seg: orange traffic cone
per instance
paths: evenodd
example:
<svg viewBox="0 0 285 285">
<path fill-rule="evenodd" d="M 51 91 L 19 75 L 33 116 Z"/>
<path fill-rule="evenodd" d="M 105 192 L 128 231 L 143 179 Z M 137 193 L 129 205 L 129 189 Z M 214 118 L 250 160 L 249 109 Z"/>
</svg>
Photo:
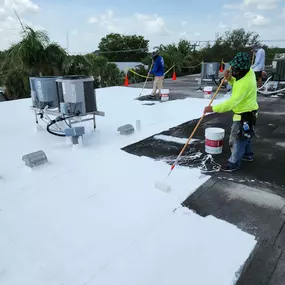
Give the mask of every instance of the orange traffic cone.
<svg viewBox="0 0 285 285">
<path fill-rule="evenodd" d="M 172 80 L 174 80 L 175 82 L 176 78 L 176 72 L 174 71 L 173 73 Z"/>
<path fill-rule="evenodd" d="M 128 80 L 128 76 L 126 74 L 125 79 L 124 86 L 128 86 L 129 84 Z"/>
<path fill-rule="evenodd" d="M 225 64 L 223 60 L 223 58 L 221 62 L 220 61 L 219 71 L 222 72 L 223 72 L 225 68 Z"/>
</svg>

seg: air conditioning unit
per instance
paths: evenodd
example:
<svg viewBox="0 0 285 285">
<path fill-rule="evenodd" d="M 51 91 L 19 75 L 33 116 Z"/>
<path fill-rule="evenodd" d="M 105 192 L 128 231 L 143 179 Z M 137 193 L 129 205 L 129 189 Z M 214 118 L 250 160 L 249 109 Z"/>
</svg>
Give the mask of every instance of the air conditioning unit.
<svg viewBox="0 0 285 285">
<path fill-rule="evenodd" d="M 33 106 L 37 108 L 42 109 L 48 106 L 48 108 L 55 108 L 59 106 L 57 91 L 56 79 L 60 77 L 30 77 L 29 79 L 30 83 L 31 95 Z"/>
<path fill-rule="evenodd" d="M 39 122 L 38 118 L 43 119 L 45 115 L 49 121 L 47 124 L 47 129 L 49 133 L 59 136 L 67 136 L 71 137 L 73 143 L 78 143 L 78 139 L 84 132 L 84 128 L 80 127 L 75 128 L 71 125 L 81 122 L 90 121 L 92 120 L 94 129 L 96 128 L 96 121 L 95 116 L 105 116 L 105 113 L 97 110 L 96 95 L 94 86 L 95 84 L 93 77 L 71 75 L 73 76 L 47 77 L 30 77 L 31 93 L 33 104 L 31 107 L 35 114 L 36 123 L 38 124 Z M 58 126 L 57 130 L 51 128 L 53 125 L 65 120 L 69 127 L 68 129 L 62 129 Z M 50 119 L 49 116 L 54 116 L 54 119 Z"/>
<path fill-rule="evenodd" d="M 272 65 L 272 70 L 273 74 L 276 74 L 277 79 L 281 80 L 279 81 L 284 81 L 285 79 L 285 54 L 276 54 L 273 60 Z M 274 77 L 275 79 L 275 76 Z"/>
<path fill-rule="evenodd" d="M 219 78 L 219 63 L 217 62 L 204 62 L 203 64 L 202 62 L 201 74 L 201 78 L 204 79 L 212 79 L 213 75 L 215 79 L 216 78 Z"/>
<path fill-rule="evenodd" d="M 94 113 L 97 109 L 96 100 L 96 95 L 94 85 L 94 78 L 86 76 L 66 76 L 58 78 L 56 81 L 57 87 L 57 100 L 59 103 L 59 111 L 63 114 L 68 115 L 72 115 L 76 114 L 82 116 L 86 115 L 90 113 Z"/>
</svg>

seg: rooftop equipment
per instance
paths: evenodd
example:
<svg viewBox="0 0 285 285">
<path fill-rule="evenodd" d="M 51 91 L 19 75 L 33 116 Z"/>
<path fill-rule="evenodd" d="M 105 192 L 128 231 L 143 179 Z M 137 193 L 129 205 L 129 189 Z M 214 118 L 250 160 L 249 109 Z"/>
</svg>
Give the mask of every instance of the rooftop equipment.
<svg viewBox="0 0 285 285">
<path fill-rule="evenodd" d="M 47 105 L 49 108 L 53 108 L 58 107 L 57 91 L 56 80 L 59 77 L 30 77 L 31 98 L 32 98 L 33 103 L 33 107 L 41 108 L 45 108 Z"/>
<path fill-rule="evenodd" d="M 201 67 L 201 74 L 199 78 L 195 78 L 198 82 L 199 87 L 198 90 L 203 90 L 203 88 L 207 85 L 212 84 L 218 86 L 219 86 L 223 78 L 224 77 L 219 78 L 219 71 L 220 63 L 218 62 L 202 62 Z M 229 63 L 225 63 L 225 70 L 229 68 Z M 226 88 L 226 85 L 223 85 L 222 88 Z"/>
<path fill-rule="evenodd" d="M 94 130 L 96 127 L 95 115 L 105 116 L 105 113 L 97 110 L 96 93 L 94 86 L 94 79 L 95 78 L 81 75 L 72 75 L 74 76 L 50 77 L 31 77 L 30 80 L 31 94 L 33 105 L 31 108 L 35 113 L 36 123 L 38 123 L 38 115 L 41 120 L 47 119 L 47 131 L 53 135 L 62 136 L 70 136 L 71 125 L 76 123 L 93 120 Z M 65 122 L 70 132 L 67 132 L 59 127 L 59 122 Z M 50 119 L 49 115 L 57 117 L 54 119 Z"/>
<path fill-rule="evenodd" d="M 212 79 L 213 75 L 215 79 L 218 79 L 219 77 L 219 63 L 217 62 L 204 62 L 202 63 L 201 74 L 201 78 L 204 79 Z"/>
<path fill-rule="evenodd" d="M 281 81 L 285 81 L 285 53 L 277 54 L 275 54 L 275 56 L 272 62 L 272 72 L 274 76 L 273 80 L 278 80 L 279 82 Z"/>
<path fill-rule="evenodd" d="M 96 94 L 94 90 L 94 78 L 85 76 L 66 76 L 56 80 L 58 92 L 59 111 L 66 115 L 78 114 L 83 115 L 97 111 L 96 100 Z"/>
</svg>

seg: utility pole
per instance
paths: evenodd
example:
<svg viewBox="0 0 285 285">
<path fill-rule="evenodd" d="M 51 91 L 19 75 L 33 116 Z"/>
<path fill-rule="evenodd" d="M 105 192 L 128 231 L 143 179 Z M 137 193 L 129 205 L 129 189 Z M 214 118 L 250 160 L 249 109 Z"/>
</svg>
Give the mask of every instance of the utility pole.
<svg viewBox="0 0 285 285">
<path fill-rule="evenodd" d="M 198 43 L 196 42 L 195 44 L 191 45 L 193 47 L 193 51 L 195 54 L 196 50 L 196 47 L 199 47 L 200 45 L 199 41 Z"/>
<path fill-rule="evenodd" d="M 66 45 L 67 53 L 69 53 L 69 38 L 68 31 L 66 31 Z"/>
</svg>

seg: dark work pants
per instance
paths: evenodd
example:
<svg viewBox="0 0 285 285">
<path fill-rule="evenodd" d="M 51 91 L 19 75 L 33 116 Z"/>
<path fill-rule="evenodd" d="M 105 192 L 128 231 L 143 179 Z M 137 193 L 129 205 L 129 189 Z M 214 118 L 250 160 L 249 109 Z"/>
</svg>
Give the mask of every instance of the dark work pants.
<svg viewBox="0 0 285 285">
<path fill-rule="evenodd" d="M 240 126 L 240 122 L 233 122 L 230 135 L 229 142 L 231 149 L 231 155 L 228 161 L 231 166 L 233 167 L 237 167 L 239 168 L 241 164 L 242 158 L 252 158 L 253 156 L 252 146 L 251 143 L 251 139 L 239 138 L 237 137 Z"/>
</svg>

